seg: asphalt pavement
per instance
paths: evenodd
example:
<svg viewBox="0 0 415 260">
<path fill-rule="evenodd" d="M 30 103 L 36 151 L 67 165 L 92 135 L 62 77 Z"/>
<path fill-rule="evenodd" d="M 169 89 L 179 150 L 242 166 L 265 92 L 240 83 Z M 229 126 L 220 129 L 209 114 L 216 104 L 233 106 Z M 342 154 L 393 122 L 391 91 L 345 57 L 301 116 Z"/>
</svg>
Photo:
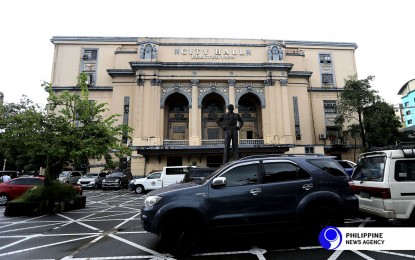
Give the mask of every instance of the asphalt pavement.
<svg viewBox="0 0 415 260">
<path fill-rule="evenodd" d="M 53 215 L 48 215 L 32 217 L 4 217 L 4 206 L 0 207 L 0 259 L 94 259 L 98 260 L 119 259 L 177 259 L 163 249 L 157 236 L 146 232 L 141 229 L 139 216 L 144 196 L 125 190 L 85 190 L 84 194 L 87 198 L 87 204 L 85 208 Z M 349 259 L 400 259 L 415 258 L 415 251 L 332 251 L 324 249 L 299 231 L 263 236 L 248 236 L 228 237 L 209 242 L 198 249 L 197 253 L 185 259 L 219 260 L 272 259 Z M 347 219 L 346 226 L 356 227 L 375 226 L 398 226 L 401 224 L 392 222 L 382 223 L 377 222 L 368 217 L 363 216 Z"/>
</svg>

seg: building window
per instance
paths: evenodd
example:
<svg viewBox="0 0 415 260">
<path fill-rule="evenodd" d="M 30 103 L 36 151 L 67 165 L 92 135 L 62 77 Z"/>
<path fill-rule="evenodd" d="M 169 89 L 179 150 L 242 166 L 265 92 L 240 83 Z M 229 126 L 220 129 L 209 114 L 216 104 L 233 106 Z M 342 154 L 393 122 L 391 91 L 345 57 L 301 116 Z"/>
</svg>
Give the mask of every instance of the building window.
<svg viewBox="0 0 415 260">
<path fill-rule="evenodd" d="M 173 133 L 186 133 L 186 129 L 185 126 L 173 126 Z"/>
<path fill-rule="evenodd" d="M 301 132 L 299 114 L 298 103 L 298 99 L 295 95 L 293 98 L 294 120 L 295 126 L 296 141 L 297 140 L 301 140 Z"/>
<path fill-rule="evenodd" d="M 409 111 L 408 109 L 406 112 L 406 115 L 410 115 L 411 113 L 410 109 Z"/>
<path fill-rule="evenodd" d="M 97 60 L 97 56 L 98 50 L 94 49 L 90 50 L 86 49 L 85 51 L 84 49 L 84 53 L 82 58 L 84 59 L 82 60 L 92 60 L 96 61 Z"/>
<path fill-rule="evenodd" d="M 219 139 L 219 128 L 217 127 L 212 128 L 214 127 L 210 128 L 208 128 L 207 131 L 208 139 Z"/>
<path fill-rule="evenodd" d="M 314 154 L 314 147 L 305 147 L 305 153 L 308 154 Z"/>
<path fill-rule="evenodd" d="M 405 102 L 404 106 L 406 107 L 409 106 L 409 102 L 407 102 L 409 101 Z"/>
<path fill-rule="evenodd" d="M 337 114 L 337 105 L 336 101 L 324 101 L 324 108 L 325 114 Z"/>
<path fill-rule="evenodd" d="M 407 123 L 408 125 L 412 125 L 412 119 L 408 120 L 407 119 Z"/>
<path fill-rule="evenodd" d="M 335 84 L 334 77 L 332 61 L 332 58 L 330 53 L 320 53 L 318 57 L 319 57 L 320 69 L 321 77 L 321 81 L 323 85 L 326 84 Z"/>
<path fill-rule="evenodd" d="M 98 49 L 84 49 L 83 52 L 81 66 L 81 73 L 85 73 L 87 76 L 87 83 L 88 87 L 95 86 L 96 82 L 96 77 L 97 77 L 96 73 L 97 69 L 97 61 Z"/>
<path fill-rule="evenodd" d="M 320 61 L 320 63 L 331 63 L 331 58 L 330 54 L 321 54 L 319 55 Z"/>
<path fill-rule="evenodd" d="M 123 123 L 124 125 L 128 125 L 129 111 L 130 102 L 130 98 L 129 96 L 125 96 L 124 99 L 124 104 L 123 119 Z M 128 132 L 124 132 L 122 138 L 122 143 L 127 143 L 128 141 Z"/>
<path fill-rule="evenodd" d="M 327 84 L 332 84 L 334 83 L 333 79 L 333 75 L 331 74 L 322 74 L 322 83 Z"/>
</svg>

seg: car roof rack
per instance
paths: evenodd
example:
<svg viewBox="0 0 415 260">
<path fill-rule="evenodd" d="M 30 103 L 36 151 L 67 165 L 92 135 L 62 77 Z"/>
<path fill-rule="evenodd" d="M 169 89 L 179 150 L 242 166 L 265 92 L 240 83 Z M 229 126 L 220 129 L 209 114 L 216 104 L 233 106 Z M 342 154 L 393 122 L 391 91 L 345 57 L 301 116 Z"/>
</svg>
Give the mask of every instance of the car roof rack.
<svg viewBox="0 0 415 260">
<path fill-rule="evenodd" d="M 310 153 L 306 153 L 308 154 L 264 154 L 252 155 L 241 158 L 240 160 L 254 159 L 258 158 L 258 159 L 262 158 L 277 157 L 297 157 L 314 156 L 318 157 L 327 156 L 323 154 Z"/>
<path fill-rule="evenodd" d="M 369 149 L 369 152 L 379 151 L 386 150 L 401 150 L 403 153 L 405 158 L 415 158 L 415 142 L 402 142 L 396 145 L 392 145 L 383 147 L 374 147 Z"/>
</svg>

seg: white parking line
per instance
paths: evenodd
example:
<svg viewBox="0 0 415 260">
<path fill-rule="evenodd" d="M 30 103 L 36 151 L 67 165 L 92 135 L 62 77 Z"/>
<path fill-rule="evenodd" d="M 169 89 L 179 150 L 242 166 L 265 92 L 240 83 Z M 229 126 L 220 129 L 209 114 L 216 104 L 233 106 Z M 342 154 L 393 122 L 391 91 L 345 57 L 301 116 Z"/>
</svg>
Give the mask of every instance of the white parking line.
<svg viewBox="0 0 415 260">
<path fill-rule="evenodd" d="M 15 254 L 28 251 L 44 248 L 51 247 L 57 245 L 68 243 L 85 239 L 91 238 L 96 236 L 98 235 L 90 235 L 92 236 L 88 236 L 75 239 L 68 240 L 60 242 L 50 244 L 34 247 L 18 250 L 10 252 L 0 254 L 0 258 L 2 256 L 6 256 Z M 43 235 L 40 235 L 36 237 L 39 237 Z"/>
<path fill-rule="evenodd" d="M 139 249 L 144 251 L 150 253 L 155 256 L 160 257 L 163 259 L 173 259 L 168 256 L 160 253 L 153 250 L 140 245 L 125 239 L 117 236 L 113 234 L 110 234 L 109 236 L 120 241 L 132 246 Z"/>
</svg>

